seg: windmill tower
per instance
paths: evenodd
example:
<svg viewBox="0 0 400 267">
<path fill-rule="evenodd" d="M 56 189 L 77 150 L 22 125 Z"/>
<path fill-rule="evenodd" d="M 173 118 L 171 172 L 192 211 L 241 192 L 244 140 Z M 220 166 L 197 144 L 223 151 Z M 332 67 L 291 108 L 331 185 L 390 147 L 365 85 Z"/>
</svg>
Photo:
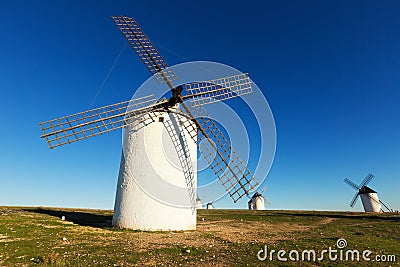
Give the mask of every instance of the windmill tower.
<svg viewBox="0 0 400 267">
<path fill-rule="evenodd" d="M 253 196 L 251 198 L 248 203 L 248 209 L 251 210 L 265 210 L 265 200 L 261 193 L 255 192 Z"/>
<path fill-rule="evenodd" d="M 354 206 L 359 196 L 361 197 L 361 199 L 364 209 L 365 212 L 382 212 L 381 203 L 381 202 L 378 197 L 377 192 L 366 185 L 373 179 L 374 175 L 370 174 L 369 173 L 361 183 L 359 186 L 347 178 L 343 181 L 357 191 L 350 204 L 351 207 L 355 207 Z"/>
<path fill-rule="evenodd" d="M 203 206 L 201 198 L 197 197 L 196 200 L 196 209 L 203 209 L 202 204 Z"/>
<path fill-rule="evenodd" d="M 246 73 L 207 81 L 199 81 L 181 84 L 177 83 L 178 78 L 133 18 L 122 16 L 113 16 L 113 20 L 130 45 L 153 76 L 158 82 L 167 84 L 171 92 L 171 97 L 158 99 L 152 95 L 78 113 L 41 123 L 42 137 L 53 148 L 119 129 L 124 127 L 124 150 L 122 154 L 113 217 L 113 225 L 117 227 L 144 230 L 192 230 L 196 228 L 196 189 L 197 183 L 196 166 L 191 160 L 197 158 L 197 149 L 200 151 L 231 198 L 235 202 L 255 189 L 257 182 L 250 171 L 233 149 L 225 136 L 204 109 L 204 105 L 250 93 L 252 92 L 251 80 Z M 168 159 L 160 148 L 164 144 L 160 138 L 164 130 L 169 137 L 168 143 L 175 151 L 181 166 L 180 172 L 168 165 Z M 161 201 L 164 194 L 173 197 L 168 201 Z M 150 189 L 159 189 L 163 189 L 149 192 Z"/>
<path fill-rule="evenodd" d="M 261 190 L 261 193 L 260 193 L 256 191 L 253 195 L 248 202 L 248 209 L 251 210 L 265 210 L 265 203 L 268 203 L 266 204 L 271 205 L 263 196 L 264 193 L 267 188 L 267 186 L 263 186 L 265 187 Z"/>
</svg>

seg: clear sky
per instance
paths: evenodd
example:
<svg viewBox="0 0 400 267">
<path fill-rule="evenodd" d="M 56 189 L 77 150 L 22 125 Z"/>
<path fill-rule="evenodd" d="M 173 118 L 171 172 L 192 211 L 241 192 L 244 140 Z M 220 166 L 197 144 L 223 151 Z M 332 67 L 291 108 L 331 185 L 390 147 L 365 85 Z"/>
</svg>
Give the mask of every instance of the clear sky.
<svg viewBox="0 0 400 267">
<path fill-rule="evenodd" d="M 111 19 L 110 15 L 134 16 L 171 65 L 193 60 L 218 61 L 248 72 L 264 93 L 274 114 L 277 131 L 277 147 L 275 160 L 266 181 L 268 188 L 265 195 L 275 209 L 350 210 L 349 203 L 355 192 L 342 182 L 346 176 L 358 183 L 370 172 L 377 175 L 370 185 L 391 208 L 400 209 L 399 189 L 400 185 L 400 1 L 196 1 L 119 1 L 2 1 L 0 3 L 0 98 L 3 102 L 0 106 L 0 205 L 55 206 L 66 207 L 113 208 L 121 150 L 121 130 L 51 151 L 40 135 L 39 122 L 95 107 L 130 99 L 136 88 L 149 77 L 149 73 L 130 48 L 126 47 L 116 61 L 126 42 Z M 219 207 L 244 208 L 246 202 L 234 205 L 225 200 Z M 362 210 L 359 201 L 354 210 Z"/>
</svg>

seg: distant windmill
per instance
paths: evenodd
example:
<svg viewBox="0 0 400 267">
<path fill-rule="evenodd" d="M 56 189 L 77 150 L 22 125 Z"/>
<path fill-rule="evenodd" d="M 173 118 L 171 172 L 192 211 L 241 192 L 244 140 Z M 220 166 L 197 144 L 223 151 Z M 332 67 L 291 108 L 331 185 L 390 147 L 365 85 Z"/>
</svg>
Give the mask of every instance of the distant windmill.
<svg viewBox="0 0 400 267">
<path fill-rule="evenodd" d="M 244 195 L 248 195 L 257 187 L 257 182 L 248 168 L 233 150 L 229 142 L 217 125 L 206 112 L 203 105 L 247 94 L 252 92 L 251 81 L 247 74 L 240 74 L 208 81 L 203 81 L 174 85 L 173 81 L 178 80 L 176 75 L 133 18 L 122 16 L 113 16 L 113 20 L 130 45 L 157 81 L 168 85 L 172 96 L 168 99 L 164 98 L 158 99 L 152 95 L 78 113 L 41 123 L 42 138 L 45 138 L 51 148 L 60 146 L 122 128 L 126 129 L 124 139 L 125 149 L 122 155 L 112 224 L 117 227 L 145 230 L 187 230 L 196 228 L 196 193 L 197 181 L 196 166 L 191 159 L 197 159 L 197 147 L 235 203 Z M 178 171 L 171 165 L 163 152 L 161 138 L 163 130 L 167 131 L 170 138 L 167 142 L 176 150 L 182 169 Z M 163 187 L 162 193 L 181 200 L 178 204 L 158 201 L 158 195 L 150 194 L 141 188 L 143 184 L 150 185 L 150 188 Z M 176 191 L 177 186 L 169 188 L 171 184 L 178 184 L 181 190 Z M 150 151 L 146 151 L 146 145 L 151 146 Z"/>
<path fill-rule="evenodd" d="M 197 197 L 196 200 L 196 206 L 195 204 L 196 208 L 197 209 L 203 209 L 202 205 L 202 201 L 200 197 Z"/>
<path fill-rule="evenodd" d="M 260 193 L 256 191 L 253 195 L 248 202 L 248 209 L 251 210 L 265 210 L 265 201 L 269 206 L 270 204 L 263 196 L 264 193 L 266 189 L 266 185 L 261 192 L 262 193 Z"/>
<path fill-rule="evenodd" d="M 197 209 L 215 209 L 214 203 L 216 202 L 216 199 L 210 199 L 209 196 L 205 195 L 201 196 L 203 197 L 199 197 L 197 198 L 199 205 L 196 207 L 200 207 L 200 208 Z M 203 203 L 202 200 L 209 201 Z M 201 206 L 200 205 L 201 203 Z"/>
<path fill-rule="evenodd" d="M 347 178 L 343 181 L 357 191 L 350 204 L 351 207 L 354 207 L 355 203 L 360 195 L 361 199 L 364 209 L 365 212 L 383 212 L 381 205 L 382 204 L 386 209 L 390 210 L 383 202 L 379 200 L 377 192 L 372 189 L 366 185 L 374 178 L 374 175 L 370 174 L 368 174 L 361 183 L 359 186 Z"/>
</svg>

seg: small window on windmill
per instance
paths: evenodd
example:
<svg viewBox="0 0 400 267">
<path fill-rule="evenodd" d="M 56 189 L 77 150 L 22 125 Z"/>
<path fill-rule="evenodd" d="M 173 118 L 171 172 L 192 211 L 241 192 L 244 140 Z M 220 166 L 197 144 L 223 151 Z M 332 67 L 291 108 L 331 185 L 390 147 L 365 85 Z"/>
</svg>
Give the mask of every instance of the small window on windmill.
<svg viewBox="0 0 400 267">
<path fill-rule="evenodd" d="M 164 117 L 159 117 L 158 120 L 160 122 L 164 122 Z"/>
</svg>

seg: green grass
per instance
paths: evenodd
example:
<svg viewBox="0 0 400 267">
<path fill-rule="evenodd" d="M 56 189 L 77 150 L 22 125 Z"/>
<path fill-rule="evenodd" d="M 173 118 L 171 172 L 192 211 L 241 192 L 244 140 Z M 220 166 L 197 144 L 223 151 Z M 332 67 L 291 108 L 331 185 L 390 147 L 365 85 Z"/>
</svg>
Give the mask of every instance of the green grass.
<svg viewBox="0 0 400 267">
<path fill-rule="evenodd" d="M 312 266 L 399 266 L 400 258 L 400 214 L 375 214 L 340 212 L 293 211 L 202 210 L 198 210 L 198 231 L 150 232 L 111 228 L 112 211 L 73 209 L 6 207 L 0 207 L 0 266 L 180 266 Z M 346 239 L 348 244 L 346 249 L 371 250 L 374 254 L 396 254 L 396 262 L 379 263 L 373 262 L 363 262 L 329 261 L 326 256 L 325 261 L 307 262 L 279 262 L 275 256 L 273 261 L 259 261 L 256 256 L 258 251 L 266 245 L 270 249 L 290 251 L 294 249 L 299 251 L 312 249 L 318 252 L 329 247 L 336 249 L 336 241 L 340 238 Z M 60 216 L 65 216 L 66 220 L 62 221 Z"/>
</svg>

